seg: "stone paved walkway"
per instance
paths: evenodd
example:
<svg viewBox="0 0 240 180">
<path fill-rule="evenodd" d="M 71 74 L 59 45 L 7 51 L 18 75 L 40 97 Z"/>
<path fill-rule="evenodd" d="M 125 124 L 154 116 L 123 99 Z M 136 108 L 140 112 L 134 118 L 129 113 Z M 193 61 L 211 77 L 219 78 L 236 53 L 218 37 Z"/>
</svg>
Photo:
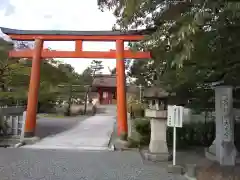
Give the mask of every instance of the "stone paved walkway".
<svg viewBox="0 0 240 180">
<path fill-rule="evenodd" d="M 27 145 L 22 147 L 24 148 L 47 149 L 63 149 L 86 150 L 106 150 L 108 149 L 108 145 L 111 137 L 115 120 L 115 116 L 103 114 L 104 115 L 98 115 L 90 117 L 83 121 L 78 123 L 76 126 L 69 130 L 55 135 L 50 137 L 47 137 L 36 143 L 32 145 Z"/>
<path fill-rule="evenodd" d="M 168 174 L 165 169 L 155 164 L 149 164 L 144 162 L 138 152 L 133 152 L 129 151 L 123 152 L 102 151 L 103 149 L 107 149 L 107 147 L 116 117 L 114 108 L 110 108 L 107 114 L 96 115 L 78 123 L 74 128 L 51 137 L 46 137 L 41 141 L 33 145 L 29 145 L 22 148 L 12 148 L 6 149 L 0 148 L 0 179 L 23 180 L 107 180 L 127 180 L 131 179 L 138 180 L 186 180 L 182 176 L 176 175 Z M 101 151 L 88 151 L 97 149 Z"/>
<path fill-rule="evenodd" d="M 83 151 L 53 150 L 25 149 L 0 149 L 0 179 L 3 180 L 187 180 L 180 176 L 169 174 L 162 168 L 156 165 L 152 165 L 144 164 L 138 152 L 125 152 L 97 151 Z"/>
</svg>

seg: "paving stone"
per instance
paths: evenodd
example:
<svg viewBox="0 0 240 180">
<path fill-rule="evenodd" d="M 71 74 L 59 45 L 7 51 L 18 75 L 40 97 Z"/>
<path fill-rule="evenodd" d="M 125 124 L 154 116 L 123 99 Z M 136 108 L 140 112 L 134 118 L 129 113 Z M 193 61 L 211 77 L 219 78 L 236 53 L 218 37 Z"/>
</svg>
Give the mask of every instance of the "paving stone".
<svg viewBox="0 0 240 180">
<path fill-rule="evenodd" d="M 125 151 L 120 152 L 120 151 L 111 152 L 105 151 L 85 151 L 59 150 L 47 150 L 16 148 L 6 149 L 2 148 L 0 151 L 0 173 L 1 179 L 22 180 L 95 180 L 127 180 L 131 179 L 136 180 L 186 180 L 183 176 L 171 174 L 167 173 L 165 169 L 155 165 L 147 165 L 142 162 L 141 156 L 137 152 Z"/>
<path fill-rule="evenodd" d="M 85 120 L 77 124 L 72 128 L 68 130 L 58 134 L 47 137 L 35 143 L 35 144 L 23 146 L 23 148 L 46 149 L 78 149 L 100 150 L 104 150 L 108 149 L 109 139 L 110 141 L 112 130 L 113 132 L 113 125 L 115 121 L 115 116 L 98 115 L 87 118 L 86 120 Z"/>
</svg>

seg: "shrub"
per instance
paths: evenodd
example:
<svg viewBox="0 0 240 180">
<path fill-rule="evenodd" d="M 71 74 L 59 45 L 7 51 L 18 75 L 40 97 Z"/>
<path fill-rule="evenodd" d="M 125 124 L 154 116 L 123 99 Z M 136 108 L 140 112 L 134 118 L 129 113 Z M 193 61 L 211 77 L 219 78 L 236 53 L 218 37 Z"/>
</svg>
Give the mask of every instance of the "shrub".
<svg viewBox="0 0 240 180">
<path fill-rule="evenodd" d="M 151 129 L 150 126 L 150 121 L 146 119 L 142 120 L 144 119 L 139 119 L 135 121 L 135 127 L 137 132 L 142 135 L 147 135 L 149 134 Z"/>
<path fill-rule="evenodd" d="M 148 145 L 150 141 L 151 128 L 150 127 L 150 121 L 147 119 L 139 119 L 134 121 L 135 123 L 135 130 L 139 133 L 140 137 L 139 139 L 140 139 L 139 145 Z"/>
<path fill-rule="evenodd" d="M 145 104 L 142 103 L 138 100 L 130 99 L 128 100 L 127 109 L 128 113 L 130 113 L 132 118 L 140 117 L 144 117 Z"/>
<path fill-rule="evenodd" d="M 127 105 L 127 109 L 129 113 L 134 112 L 136 114 L 141 111 L 144 110 L 144 104 L 140 102 L 139 98 L 138 98 L 135 96 L 129 96 L 128 99 Z"/>
<path fill-rule="evenodd" d="M 176 143 L 177 141 L 176 147 L 180 149 L 185 148 L 187 148 L 193 146 L 200 146 L 209 147 L 212 143 L 215 138 L 215 123 L 213 122 L 201 123 L 203 122 L 191 122 L 193 123 L 185 124 L 184 124 L 182 128 L 177 128 Z M 172 147 L 173 137 L 173 128 L 169 127 L 167 127 L 167 143 L 169 147 Z"/>
<path fill-rule="evenodd" d="M 182 128 L 177 128 L 177 137 L 176 135 L 177 143 L 177 149 L 185 149 L 187 148 L 196 146 L 209 147 L 212 143 L 215 138 L 215 122 L 213 121 L 212 121 L 204 123 L 205 122 L 194 122 L 186 124 L 184 124 Z M 135 122 L 135 128 L 137 132 L 141 135 L 139 144 L 142 145 L 149 145 L 151 132 L 150 121 L 146 119 L 137 119 L 133 122 Z M 235 145 L 238 151 L 240 151 L 240 141 L 236 141 L 240 138 L 240 126 L 240 122 L 236 122 L 235 125 Z M 169 127 L 167 127 L 166 137 L 167 141 L 168 147 L 172 147 L 173 137 L 173 128 Z"/>
<path fill-rule="evenodd" d="M 178 149 L 184 149 L 193 146 L 202 146 L 206 147 L 210 146 L 213 141 L 215 137 L 215 123 L 213 122 L 203 123 L 199 122 L 193 123 L 195 122 L 188 124 L 184 124 L 183 128 L 178 128 L 177 131 L 177 137 L 176 135 L 177 141 L 177 145 L 176 145 Z M 139 144 L 143 145 L 149 145 L 150 141 L 151 128 L 150 127 L 150 121 L 148 120 L 136 120 L 135 123 L 135 127 L 137 132 L 141 135 Z M 173 128 L 169 127 L 167 127 L 166 137 L 167 141 L 168 147 L 172 147 L 173 135 Z"/>
</svg>

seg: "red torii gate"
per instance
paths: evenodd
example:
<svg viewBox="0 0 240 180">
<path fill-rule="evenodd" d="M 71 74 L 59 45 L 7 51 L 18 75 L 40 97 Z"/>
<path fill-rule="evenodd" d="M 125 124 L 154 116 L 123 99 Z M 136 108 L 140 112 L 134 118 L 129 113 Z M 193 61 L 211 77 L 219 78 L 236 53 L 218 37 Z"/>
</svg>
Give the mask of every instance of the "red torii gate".
<svg viewBox="0 0 240 180">
<path fill-rule="evenodd" d="M 36 113 L 38 101 L 38 96 L 40 80 L 40 66 L 42 58 L 93 58 L 116 59 L 117 83 L 117 117 L 118 135 L 127 134 L 128 130 L 127 121 L 126 92 L 125 77 L 125 68 L 124 59 L 145 59 L 150 58 L 150 52 L 133 52 L 129 50 L 124 50 L 124 41 L 138 41 L 142 40 L 147 32 L 147 30 L 122 32 L 118 31 L 58 31 L 20 30 L 4 28 L 0 28 L 4 34 L 8 35 L 12 40 L 23 41 L 35 41 L 34 49 L 18 50 L 13 50 L 9 52 L 9 57 L 28 58 L 32 58 L 32 65 L 28 95 L 27 114 L 25 128 L 25 137 L 31 137 L 35 135 L 36 119 Z M 108 52 L 90 51 L 82 51 L 82 45 L 83 41 L 116 41 L 116 51 L 112 50 Z M 44 41 L 75 41 L 75 51 L 51 51 L 42 49 Z"/>
</svg>

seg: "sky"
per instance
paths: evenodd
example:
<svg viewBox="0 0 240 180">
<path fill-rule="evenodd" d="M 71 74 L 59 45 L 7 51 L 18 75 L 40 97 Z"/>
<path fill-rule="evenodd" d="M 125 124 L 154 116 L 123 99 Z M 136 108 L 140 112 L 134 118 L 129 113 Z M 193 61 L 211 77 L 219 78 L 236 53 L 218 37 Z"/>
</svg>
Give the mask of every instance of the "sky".
<svg viewBox="0 0 240 180">
<path fill-rule="evenodd" d="M 116 20 L 111 11 L 101 12 L 98 8 L 97 4 L 97 0 L 0 0 L 0 27 L 4 27 L 17 29 L 40 30 L 93 30 L 111 30 Z M 110 42 L 85 42 L 83 45 L 83 50 L 107 51 L 110 49 L 115 49 L 115 44 Z M 75 69 L 76 72 L 80 73 L 90 64 L 92 59 L 63 59 L 62 58 L 63 62 L 71 64 Z M 57 50 L 74 50 L 74 42 L 49 42 L 44 45 Z M 104 63 L 105 68 L 102 73 L 108 73 L 108 67 L 113 68 L 115 67 L 115 59 L 107 59 L 102 62 Z"/>
</svg>

